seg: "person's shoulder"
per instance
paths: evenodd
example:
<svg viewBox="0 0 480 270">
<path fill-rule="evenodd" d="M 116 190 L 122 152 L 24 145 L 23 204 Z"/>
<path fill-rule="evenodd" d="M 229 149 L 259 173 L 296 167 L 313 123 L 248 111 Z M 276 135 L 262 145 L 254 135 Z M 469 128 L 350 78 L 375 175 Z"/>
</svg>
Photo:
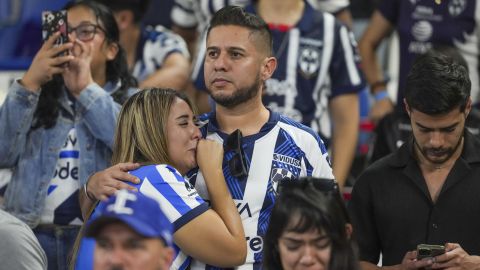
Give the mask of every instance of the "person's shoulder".
<svg viewBox="0 0 480 270">
<path fill-rule="evenodd" d="M 397 159 L 396 152 L 393 152 L 384 157 L 377 160 L 371 164 L 364 170 L 355 183 L 355 185 L 360 184 L 365 184 L 367 185 L 376 183 L 379 181 L 384 181 L 389 180 L 387 176 L 391 173 L 393 169 Z"/>
<path fill-rule="evenodd" d="M 296 121 L 289 117 L 284 115 L 278 114 L 278 123 L 281 127 L 285 128 L 289 127 L 292 131 L 301 132 L 305 132 L 310 134 L 313 136 L 317 135 L 315 134 L 317 133 L 313 131 L 313 129 L 301 123 Z"/>
<path fill-rule="evenodd" d="M 179 181 L 183 180 L 183 178 L 176 168 L 170 165 L 166 164 L 152 164 L 150 165 L 145 165 L 135 170 L 130 172 L 141 180 L 141 186 L 145 180 L 149 179 L 147 180 L 151 183 L 158 182 Z"/>
<path fill-rule="evenodd" d="M 309 138 L 313 140 L 318 143 L 324 144 L 322 139 L 320 137 L 317 132 L 316 132 L 311 128 L 288 117 L 280 114 L 278 114 L 278 120 L 277 125 L 291 135 L 296 135 L 301 136 L 304 140 Z"/>
<path fill-rule="evenodd" d="M 349 0 L 317 0 L 316 3 L 318 9 L 327 12 L 334 14 L 348 8 L 349 4 Z"/>
<path fill-rule="evenodd" d="M 171 30 L 161 25 L 151 26 L 149 25 L 144 28 L 144 34 L 146 38 L 153 41 L 158 40 L 164 40 L 169 38 L 172 39 L 178 39 L 182 40 L 182 38 L 177 34 Z"/>
<path fill-rule="evenodd" d="M 24 229 L 28 230 L 28 226 L 20 220 L 14 216 L 2 209 L 0 209 L 0 232 L 5 230 L 6 231 L 10 230 L 7 228 L 12 227 L 14 227 L 20 229 Z"/>
</svg>

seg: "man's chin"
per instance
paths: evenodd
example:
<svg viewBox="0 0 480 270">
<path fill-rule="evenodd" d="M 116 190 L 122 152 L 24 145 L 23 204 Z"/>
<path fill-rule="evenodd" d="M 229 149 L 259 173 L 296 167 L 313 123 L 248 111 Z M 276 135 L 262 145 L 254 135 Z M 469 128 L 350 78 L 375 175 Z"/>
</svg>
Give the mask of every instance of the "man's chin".
<svg viewBox="0 0 480 270">
<path fill-rule="evenodd" d="M 445 154 L 446 155 L 438 156 L 430 156 L 432 155 L 427 156 L 427 160 L 433 164 L 436 165 L 440 166 L 445 164 L 448 160 L 449 156 Z"/>
</svg>

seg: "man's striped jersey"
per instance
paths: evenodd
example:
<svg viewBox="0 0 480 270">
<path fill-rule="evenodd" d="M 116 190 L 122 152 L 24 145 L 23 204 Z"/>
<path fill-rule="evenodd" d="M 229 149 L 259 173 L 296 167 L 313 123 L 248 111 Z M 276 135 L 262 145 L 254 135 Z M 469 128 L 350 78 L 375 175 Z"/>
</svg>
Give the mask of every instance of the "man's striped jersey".
<svg viewBox="0 0 480 270">
<path fill-rule="evenodd" d="M 190 58 L 186 43 L 181 37 L 165 27 L 159 25 L 154 27 L 148 26 L 143 30 L 141 38 L 137 46 L 136 59 L 132 74 L 139 82 L 141 82 L 147 79 L 153 74 L 164 67 L 166 59 L 173 53 L 179 53 L 188 58 Z"/>
<path fill-rule="evenodd" d="M 184 179 L 176 169 L 168 165 L 149 165 L 130 172 L 133 175 L 139 178 L 141 182 L 138 184 L 130 184 L 138 189 L 139 192 L 158 201 L 162 210 L 173 225 L 175 232 L 193 219 L 209 209 L 208 204 L 200 197 L 195 189 L 189 182 Z M 176 254 L 170 269 L 186 269 L 190 263 L 190 257 L 185 254 L 174 244 L 174 249 Z M 81 261 L 92 261 L 90 257 L 93 256 L 93 245 L 84 244 L 87 246 L 82 248 L 77 265 L 82 265 L 84 268 L 86 264 Z M 91 217 L 92 220 L 98 216 L 94 212 Z"/>
<path fill-rule="evenodd" d="M 296 178 L 304 176 L 312 176 L 328 178 L 333 178 L 332 172 L 326 148 L 317 133 L 307 127 L 277 113 L 271 111 L 269 120 L 261 129 L 259 133 L 241 138 L 241 145 L 249 176 L 237 178 L 232 175 L 228 164 L 235 154 L 234 150 L 225 150 L 223 164 L 223 170 L 228 188 L 236 204 L 242 220 L 245 232 L 248 251 L 246 264 L 236 269 L 261 269 L 263 237 L 267 229 L 270 213 L 275 201 L 277 185 L 284 177 Z M 207 123 L 202 129 L 202 134 L 208 139 L 214 140 L 225 144 L 228 135 L 219 130 L 214 112 L 199 117 Z M 203 176 L 199 170 L 189 172 L 189 180 L 204 199 L 208 200 L 208 194 Z M 191 269 L 220 269 L 194 261 Z"/>
<path fill-rule="evenodd" d="M 171 12 L 171 18 L 174 24 L 183 28 L 197 28 L 198 33 L 203 33 L 208 25 L 211 18 L 215 12 L 226 6 L 232 5 L 244 7 L 251 4 L 252 0 L 174 0 L 174 5 Z M 334 14 L 348 8 L 349 4 L 349 0 L 308 0 L 308 2 L 322 11 L 332 13 Z"/>
</svg>

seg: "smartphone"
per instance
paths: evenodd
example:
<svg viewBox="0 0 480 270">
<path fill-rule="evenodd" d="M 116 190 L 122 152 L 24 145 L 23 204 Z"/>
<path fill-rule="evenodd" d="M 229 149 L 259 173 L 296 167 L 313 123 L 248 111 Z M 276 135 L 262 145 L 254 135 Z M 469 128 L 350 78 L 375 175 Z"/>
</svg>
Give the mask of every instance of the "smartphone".
<svg viewBox="0 0 480 270">
<path fill-rule="evenodd" d="M 432 245 L 424 244 L 421 244 L 417 245 L 417 259 L 429 258 L 437 256 L 445 253 L 445 247 L 442 245 Z"/>
<path fill-rule="evenodd" d="M 60 10 L 58 11 L 42 11 L 42 38 L 44 42 L 50 38 L 53 34 L 59 31 L 61 36 L 55 41 L 55 47 L 68 42 L 67 16 L 67 10 Z M 69 52 L 65 51 L 60 54 L 60 56 Z"/>
</svg>

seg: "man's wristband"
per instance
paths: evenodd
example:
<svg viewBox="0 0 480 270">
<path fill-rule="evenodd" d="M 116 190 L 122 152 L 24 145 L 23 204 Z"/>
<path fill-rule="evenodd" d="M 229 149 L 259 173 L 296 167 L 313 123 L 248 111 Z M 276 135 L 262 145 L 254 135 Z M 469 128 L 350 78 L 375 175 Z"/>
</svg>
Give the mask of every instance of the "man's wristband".
<svg viewBox="0 0 480 270">
<path fill-rule="evenodd" d="M 386 90 L 382 90 L 377 92 L 374 94 L 374 97 L 375 101 L 379 101 L 384 99 L 388 99 L 389 97 L 388 92 Z"/>
</svg>

